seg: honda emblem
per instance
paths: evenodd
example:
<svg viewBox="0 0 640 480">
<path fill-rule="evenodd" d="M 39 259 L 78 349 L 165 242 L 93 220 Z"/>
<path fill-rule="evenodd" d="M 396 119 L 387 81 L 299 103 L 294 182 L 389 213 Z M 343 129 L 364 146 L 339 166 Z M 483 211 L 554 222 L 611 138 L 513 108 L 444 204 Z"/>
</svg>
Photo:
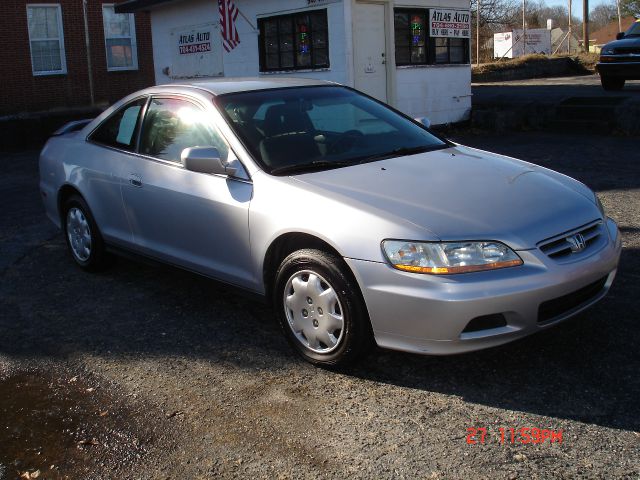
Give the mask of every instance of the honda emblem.
<svg viewBox="0 0 640 480">
<path fill-rule="evenodd" d="M 582 234 L 578 233 L 565 238 L 570 245 L 572 253 L 576 253 L 580 252 L 586 248 L 586 242 Z"/>
</svg>

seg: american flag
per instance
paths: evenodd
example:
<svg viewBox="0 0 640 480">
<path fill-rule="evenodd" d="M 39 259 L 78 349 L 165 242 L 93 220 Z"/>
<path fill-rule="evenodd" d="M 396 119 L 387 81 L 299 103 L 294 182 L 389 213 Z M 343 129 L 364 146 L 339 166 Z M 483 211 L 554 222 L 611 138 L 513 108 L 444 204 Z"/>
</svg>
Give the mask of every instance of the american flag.
<svg viewBox="0 0 640 480">
<path fill-rule="evenodd" d="M 238 8 L 235 5 L 232 0 L 218 0 L 219 7 L 221 31 L 223 39 L 223 45 L 226 51 L 229 52 L 237 46 L 240 42 L 239 36 L 236 27 L 235 22 L 238 16 L 239 12 Z"/>
</svg>

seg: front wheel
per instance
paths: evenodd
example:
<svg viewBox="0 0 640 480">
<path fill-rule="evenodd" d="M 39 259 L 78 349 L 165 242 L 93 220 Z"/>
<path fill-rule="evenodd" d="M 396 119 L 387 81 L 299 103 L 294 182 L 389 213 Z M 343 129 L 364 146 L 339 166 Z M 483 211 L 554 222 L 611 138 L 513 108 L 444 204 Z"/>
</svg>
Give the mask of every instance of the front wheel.
<svg viewBox="0 0 640 480">
<path fill-rule="evenodd" d="M 611 91 L 619 91 L 624 87 L 625 83 L 625 79 L 621 78 L 613 77 L 601 76 L 601 83 L 604 90 Z"/>
<path fill-rule="evenodd" d="M 274 293 L 274 301 L 282 329 L 289 342 L 304 359 L 316 365 L 339 368 L 352 365 L 360 357 L 364 355 L 373 342 L 369 319 L 359 290 L 342 259 L 319 250 L 306 249 L 294 252 L 284 259 L 277 272 Z"/>
</svg>

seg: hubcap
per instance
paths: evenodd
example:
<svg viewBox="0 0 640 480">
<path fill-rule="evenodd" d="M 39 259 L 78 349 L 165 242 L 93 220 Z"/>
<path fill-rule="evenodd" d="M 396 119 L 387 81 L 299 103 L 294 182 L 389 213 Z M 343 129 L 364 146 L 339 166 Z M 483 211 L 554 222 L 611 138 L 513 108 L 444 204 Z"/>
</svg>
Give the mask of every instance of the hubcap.
<svg viewBox="0 0 640 480">
<path fill-rule="evenodd" d="M 77 259 L 84 262 L 90 258 L 92 241 L 90 228 L 87 220 L 82 210 L 76 207 L 72 207 L 68 212 L 66 222 L 68 240 L 73 254 Z"/>
<path fill-rule="evenodd" d="M 327 354 L 336 349 L 342 339 L 344 328 L 343 310 L 335 290 L 323 277 L 312 271 L 307 270 L 294 273 L 287 282 L 284 292 L 284 306 L 288 324 L 297 340 L 305 347 L 317 353 Z"/>
</svg>

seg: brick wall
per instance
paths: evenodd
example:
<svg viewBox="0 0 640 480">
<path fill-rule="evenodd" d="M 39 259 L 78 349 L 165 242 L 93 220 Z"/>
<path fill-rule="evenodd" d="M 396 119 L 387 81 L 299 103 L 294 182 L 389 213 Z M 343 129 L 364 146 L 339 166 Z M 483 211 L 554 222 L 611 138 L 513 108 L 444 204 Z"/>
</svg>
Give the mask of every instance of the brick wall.
<svg viewBox="0 0 640 480">
<path fill-rule="evenodd" d="M 55 110 L 90 105 L 90 100 L 82 0 L 0 0 L 0 90 L 0 116 L 15 113 Z M 146 12 L 135 13 L 138 60 L 138 70 L 107 72 L 102 12 L 102 5 L 116 3 L 97 0 L 88 0 L 88 21 L 90 33 L 90 45 L 93 73 L 95 102 L 100 103 L 112 103 L 127 94 L 153 84 L 154 76 L 150 20 Z M 29 3 L 42 4 L 48 3 L 61 5 L 67 73 L 60 75 L 34 76 L 32 72 L 26 8 Z"/>
</svg>

